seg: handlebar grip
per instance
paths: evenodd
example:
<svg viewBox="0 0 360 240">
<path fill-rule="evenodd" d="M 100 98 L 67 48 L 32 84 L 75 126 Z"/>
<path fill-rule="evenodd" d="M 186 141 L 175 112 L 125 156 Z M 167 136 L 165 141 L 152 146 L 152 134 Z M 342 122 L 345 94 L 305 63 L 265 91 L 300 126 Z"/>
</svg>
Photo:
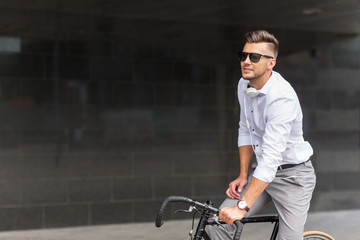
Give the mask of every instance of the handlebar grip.
<svg viewBox="0 0 360 240">
<path fill-rule="evenodd" d="M 161 227 L 163 223 L 163 215 L 165 210 L 168 203 L 173 202 L 182 202 L 191 203 L 194 201 L 189 198 L 181 196 L 169 196 L 163 201 L 158 212 L 155 223 L 156 227 Z"/>
<path fill-rule="evenodd" d="M 236 226 L 236 232 L 235 232 L 233 240 L 239 240 L 241 235 L 242 229 L 242 224 L 240 220 L 237 220 L 236 222 L 235 220 L 233 224 Z"/>
</svg>

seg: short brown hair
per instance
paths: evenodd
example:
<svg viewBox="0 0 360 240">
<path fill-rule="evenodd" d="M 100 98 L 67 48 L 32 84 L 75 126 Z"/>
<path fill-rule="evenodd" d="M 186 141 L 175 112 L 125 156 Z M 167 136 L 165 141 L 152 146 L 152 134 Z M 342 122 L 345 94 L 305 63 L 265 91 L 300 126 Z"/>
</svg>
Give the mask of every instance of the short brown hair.
<svg viewBox="0 0 360 240">
<path fill-rule="evenodd" d="M 270 43 L 270 45 L 275 55 L 275 59 L 277 57 L 279 48 L 279 42 L 273 35 L 268 32 L 264 30 L 258 30 L 256 31 L 251 31 L 245 34 L 244 38 L 246 43 L 258 43 L 263 42 Z"/>
</svg>

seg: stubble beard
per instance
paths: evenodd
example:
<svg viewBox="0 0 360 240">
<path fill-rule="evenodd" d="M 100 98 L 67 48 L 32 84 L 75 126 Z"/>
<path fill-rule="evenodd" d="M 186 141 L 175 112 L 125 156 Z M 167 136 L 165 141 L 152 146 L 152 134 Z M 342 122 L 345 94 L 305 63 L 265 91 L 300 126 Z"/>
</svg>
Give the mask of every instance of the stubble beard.
<svg viewBox="0 0 360 240">
<path fill-rule="evenodd" d="M 243 76 L 244 79 L 247 80 L 252 81 L 258 79 L 259 79 L 263 76 L 265 75 L 266 71 L 265 69 L 264 71 L 263 71 L 260 73 L 255 73 L 253 70 L 253 75 L 252 77 L 248 77 L 248 78 Z"/>
</svg>

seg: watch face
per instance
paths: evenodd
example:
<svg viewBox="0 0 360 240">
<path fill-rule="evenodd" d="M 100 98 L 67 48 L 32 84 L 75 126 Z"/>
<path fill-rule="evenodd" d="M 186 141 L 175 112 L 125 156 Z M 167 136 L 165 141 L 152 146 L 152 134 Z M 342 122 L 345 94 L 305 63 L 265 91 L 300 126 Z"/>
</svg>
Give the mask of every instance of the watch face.
<svg viewBox="0 0 360 240">
<path fill-rule="evenodd" d="M 240 209 L 244 209 L 247 205 L 245 201 L 239 201 L 238 206 Z"/>
</svg>

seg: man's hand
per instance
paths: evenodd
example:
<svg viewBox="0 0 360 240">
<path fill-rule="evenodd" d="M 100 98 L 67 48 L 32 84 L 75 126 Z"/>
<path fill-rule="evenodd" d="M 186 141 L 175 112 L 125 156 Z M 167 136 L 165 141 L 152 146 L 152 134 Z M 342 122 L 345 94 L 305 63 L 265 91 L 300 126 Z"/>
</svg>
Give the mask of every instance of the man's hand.
<svg viewBox="0 0 360 240">
<path fill-rule="evenodd" d="M 240 209 L 236 206 L 232 207 L 226 207 L 222 209 L 219 213 L 219 218 L 228 224 L 232 225 L 234 221 L 239 220 L 241 220 L 244 216 L 246 212 L 247 211 L 243 210 Z"/>
<path fill-rule="evenodd" d="M 239 177 L 233 181 L 229 184 L 229 188 L 227 189 L 226 194 L 229 198 L 233 199 L 235 198 L 240 199 L 240 194 L 237 192 L 241 192 L 243 189 L 243 188 L 247 183 L 247 178 L 241 177 Z"/>
</svg>

